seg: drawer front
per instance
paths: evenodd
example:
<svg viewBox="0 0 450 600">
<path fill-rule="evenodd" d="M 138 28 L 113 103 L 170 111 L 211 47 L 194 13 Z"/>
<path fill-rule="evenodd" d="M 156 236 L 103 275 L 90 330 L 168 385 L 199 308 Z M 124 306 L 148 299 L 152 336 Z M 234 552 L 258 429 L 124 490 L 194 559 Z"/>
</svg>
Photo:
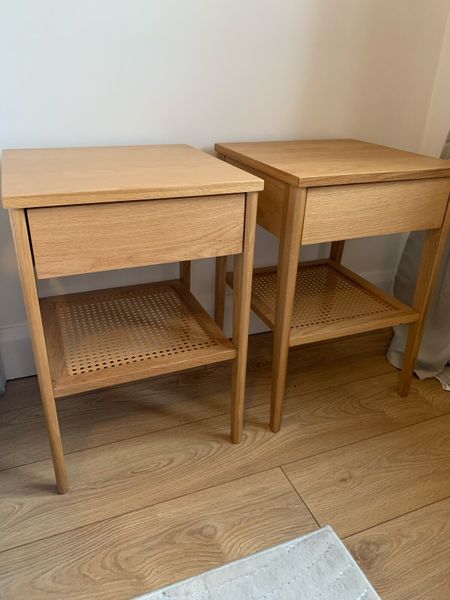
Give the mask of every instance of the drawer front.
<svg viewBox="0 0 450 600">
<path fill-rule="evenodd" d="M 307 244 L 381 235 L 425 229 L 439 228 L 442 222 L 448 200 L 450 189 L 450 180 L 446 178 L 433 179 L 320 187 L 308 189 L 302 243 Z"/>
<path fill-rule="evenodd" d="M 27 213 L 36 269 L 38 279 L 195 259 L 238 253 L 242 252 L 245 203 L 244 193 L 217 196 L 69 206 L 61 207 L 29 209 Z"/>
</svg>

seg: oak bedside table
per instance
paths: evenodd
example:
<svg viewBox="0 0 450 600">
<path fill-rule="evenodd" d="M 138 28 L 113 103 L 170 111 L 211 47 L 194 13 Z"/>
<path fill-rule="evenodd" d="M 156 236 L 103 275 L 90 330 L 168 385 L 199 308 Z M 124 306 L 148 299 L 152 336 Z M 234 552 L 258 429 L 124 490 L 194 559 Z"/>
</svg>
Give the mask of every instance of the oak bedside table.
<svg viewBox="0 0 450 600">
<path fill-rule="evenodd" d="M 280 429 L 289 347 L 377 329 L 402 323 L 411 323 L 403 367 L 400 377 L 399 395 L 407 396 L 423 330 L 426 314 L 450 225 L 448 203 L 450 188 L 450 162 L 350 139 L 216 144 L 216 150 L 220 158 L 264 179 L 265 187 L 259 198 L 257 223 L 279 238 L 278 267 L 256 269 L 253 277 L 252 308 L 274 332 L 271 426 L 274 432 Z M 428 229 L 413 305 L 408 307 L 347 269 L 340 263 L 346 239 L 405 232 Z M 298 264 L 300 245 L 332 242 L 330 259 Z M 223 297 L 225 293 L 226 259 L 218 258 L 216 273 L 216 322 L 223 323 Z M 229 273 L 226 281 L 233 286 L 233 279 Z"/>
<path fill-rule="evenodd" d="M 253 254 L 258 190 L 263 189 L 263 181 L 187 145 L 7 150 L 2 155 L 2 186 L 3 206 L 9 210 L 58 490 L 61 494 L 69 490 L 58 421 L 55 398 L 227 360 L 233 360 L 232 393 L 232 441 L 239 442 L 242 426 Z M 39 298 L 36 279 L 41 279 L 171 262 L 180 262 L 180 280 L 44 298 Z M 235 296 L 233 310 L 233 338 L 229 340 L 190 292 L 190 260 L 234 254 Z"/>
</svg>

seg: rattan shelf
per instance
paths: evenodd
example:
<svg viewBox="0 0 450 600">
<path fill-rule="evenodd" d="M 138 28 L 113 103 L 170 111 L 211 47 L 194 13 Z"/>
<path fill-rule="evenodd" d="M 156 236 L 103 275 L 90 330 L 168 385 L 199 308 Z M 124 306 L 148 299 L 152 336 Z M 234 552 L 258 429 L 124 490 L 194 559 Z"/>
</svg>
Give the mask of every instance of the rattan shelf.
<svg viewBox="0 0 450 600">
<path fill-rule="evenodd" d="M 398 389 L 400 396 L 408 395 L 424 328 L 425 321 L 450 227 L 449 193 L 450 189 L 450 168 L 448 162 L 353 139 L 299 140 L 216 144 L 216 150 L 223 160 L 264 179 L 264 191 L 259 195 L 257 223 L 279 239 L 278 268 L 255 272 L 253 308 L 274 331 L 270 429 L 280 430 L 290 346 L 354 334 L 400 323 L 410 323 Z M 340 266 L 347 240 L 421 230 L 426 232 L 414 296 L 411 300 L 416 312 Z M 329 257 L 334 262 L 298 267 L 304 246 L 331 242 Z M 226 274 L 226 259 L 219 257 L 217 263 L 216 290 L 216 312 L 218 325 L 223 323 Z"/>
<path fill-rule="evenodd" d="M 364 332 L 417 320 L 418 313 L 383 291 L 334 261 L 328 260 L 300 263 L 297 276 L 294 307 L 291 326 L 289 345 L 294 346 Z M 254 271 L 252 293 L 252 309 L 272 330 L 275 326 L 277 275 L 276 267 L 259 268 Z M 227 281 L 232 287 L 232 273 L 227 273 Z"/>
<path fill-rule="evenodd" d="M 55 395 L 59 397 L 107 386 L 236 358 L 236 351 L 234 347 L 190 292 L 178 281 L 164 282 L 40 299 Z"/>
<path fill-rule="evenodd" d="M 262 180 L 187 145 L 130 146 L 12 150 L 2 156 L 2 197 L 4 205 L 9 209 L 17 257 L 58 491 L 65 494 L 69 488 L 55 398 L 228 360 L 232 360 L 231 381 L 231 442 L 240 443 L 243 421 L 251 285 L 258 192 L 265 186 Z M 191 260 L 234 256 L 236 299 L 234 303 L 231 343 L 191 294 Z M 36 280 L 171 263 L 179 264 L 179 280 L 41 299 Z"/>
</svg>

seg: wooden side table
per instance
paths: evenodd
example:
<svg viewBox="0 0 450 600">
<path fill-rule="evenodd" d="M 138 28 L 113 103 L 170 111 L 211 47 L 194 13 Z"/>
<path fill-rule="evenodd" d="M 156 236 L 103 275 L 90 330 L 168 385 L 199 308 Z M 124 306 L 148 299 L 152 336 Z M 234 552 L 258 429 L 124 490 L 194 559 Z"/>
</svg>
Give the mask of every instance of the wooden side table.
<svg viewBox="0 0 450 600">
<path fill-rule="evenodd" d="M 253 279 L 252 308 L 274 332 L 271 426 L 274 432 L 280 429 L 289 347 L 377 329 L 402 323 L 411 323 L 399 388 L 399 395 L 407 396 L 423 331 L 426 315 L 450 225 L 449 195 L 450 187 L 450 162 L 354 140 L 315 140 L 301 141 L 216 144 L 216 150 L 220 158 L 264 179 L 265 187 L 259 199 L 257 222 L 280 239 L 278 267 L 257 269 Z M 345 239 L 428 229 L 413 305 L 408 307 L 341 265 Z M 332 241 L 330 259 L 298 264 L 300 246 Z M 217 261 L 217 283 L 216 322 L 223 323 L 223 297 L 225 293 L 225 259 L 220 257 Z M 230 274 L 227 283 L 234 285 Z"/>
<path fill-rule="evenodd" d="M 264 186 L 261 180 L 190 146 L 154 146 L 10 150 L 3 151 L 2 186 L 3 206 L 9 210 L 58 489 L 61 494 L 69 490 L 56 407 L 55 398 L 217 362 L 233 360 L 232 391 L 232 440 L 239 443 L 242 426 L 253 254 L 258 191 Z M 180 280 L 46 298 L 39 298 L 36 279 L 40 279 L 171 262 L 180 262 Z M 233 338 L 229 340 L 190 292 L 190 260 L 234 254 L 235 296 L 233 310 Z"/>
</svg>

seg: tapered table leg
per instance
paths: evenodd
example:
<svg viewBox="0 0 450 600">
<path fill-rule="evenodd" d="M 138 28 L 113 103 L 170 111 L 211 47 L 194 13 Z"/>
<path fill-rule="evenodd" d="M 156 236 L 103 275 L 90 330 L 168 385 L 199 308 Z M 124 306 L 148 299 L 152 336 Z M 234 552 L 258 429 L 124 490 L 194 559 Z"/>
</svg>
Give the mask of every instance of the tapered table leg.
<svg viewBox="0 0 450 600">
<path fill-rule="evenodd" d="M 306 190 L 299 188 L 291 187 L 283 216 L 278 261 L 276 309 L 274 333 L 273 367 L 271 405 L 271 416 L 270 421 L 271 429 L 275 432 L 279 431 L 281 424 L 282 409 L 284 400 L 289 347 L 289 341 L 295 293 L 301 238 L 306 202 Z"/>
<path fill-rule="evenodd" d="M 54 394 L 49 365 L 36 283 L 28 234 L 25 211 L 21 209 L 11 209 L 10 215 L 19 270 L 35 359 L 43 409 L 48 432 L 58 492 L 62 494 L 69 490 L 67 475 Z"/>
<path fill-rule="evenodd" d="M 253 261 L 257 206 L 257 193 L 247 193 L 246 198 L 245 227 L 244 233 L 243 252 L 234 257 L 233 292 L 233 335 L 232 339 L 237 351 L 237 357 L 233 363 L 232 380 L 232 412 L 231 435 L 233 443 L 239 443 L 241 438 L 243 422 L 245 387 L 248 346 L 248 338 L 253 268 Z"/>
<path fill-rule="evenodd" d="M 413 307 L 420 313 L 419 319 L 410 325 L 404 356 L 403 367 L 400 376 L 398 391 L 399 395 L 404 397 L 408 395 L 415 365 L 422 338 L 428 310 L 437 276 L 439 272 L 440 263 L 447 241 L 450 229 L 450 206 L 448 206 L 442 225 L 439 229 L 429 230 L 424 245 L 413 303 Z"/>
</svg>

